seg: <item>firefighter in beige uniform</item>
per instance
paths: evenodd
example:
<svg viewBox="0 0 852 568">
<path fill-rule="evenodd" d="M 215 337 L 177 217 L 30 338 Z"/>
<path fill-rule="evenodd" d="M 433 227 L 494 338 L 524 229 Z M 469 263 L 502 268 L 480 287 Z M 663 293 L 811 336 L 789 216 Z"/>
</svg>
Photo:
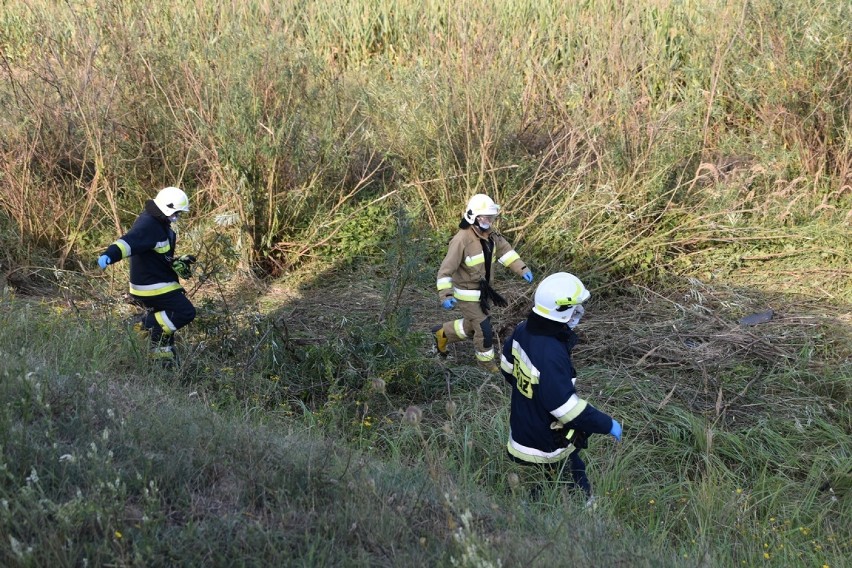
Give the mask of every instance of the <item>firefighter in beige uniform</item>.
<svg viewBox="0 0 852 568">
<path fill-rule="evenodd" d="M 438 353 L 446 357 L 448 344 L 473 338 L 477 361 L 487 370 L 496 372 L 498 369 L 494 361 L 493 334 L 489 313 L 491 303 L 504 307 L 507 302 L 490 286 L 492 265 L 497 260 L 530 283 L 534 280 L 532 273 L 506 239 L 491 229 L 499 213 L 499 207 L 488 195 L 476 194 L 469 200 L 457 232 L 449 244 L 447 253 L 438 271 L 437 278 L 437 289 L 442 307 L 448 310 L 458 307 L 463 317 L 432 328 Z"/>
</svg>

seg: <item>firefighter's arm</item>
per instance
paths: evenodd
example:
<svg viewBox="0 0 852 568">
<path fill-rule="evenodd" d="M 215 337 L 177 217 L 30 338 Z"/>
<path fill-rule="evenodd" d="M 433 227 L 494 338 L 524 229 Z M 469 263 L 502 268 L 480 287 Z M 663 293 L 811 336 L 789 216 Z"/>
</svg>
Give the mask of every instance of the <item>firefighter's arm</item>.
<svg viewBox="0 0 852 568">
<path fill-rule="evenodd" d="M 599 410 L 578 395 L 575 388 L 576 378 L 568 379 L 573 373 L 573 366 L 568 355 L 551 361 L 540 378 L 540 389 L 542 396 L 542 400 L 553 401 L 554 408 L 548 408 L 549 412 L 561 423 L 567 428 L 591 434 L 609 434 L 619 441 L 621 437 L 621 425 L 609 415 Z"/>
<path fill-rule="evenodd" d="M 503 236 L 498 234 L 494 236 L 497 254 L 497 259 L 501 264 L 509 269 L 516 274 L 525 278 L 528 282 L 532 282 L 532 273 L 520 256 Z M 529 277 L 524 275 L 529 273 Z"/>
<path fill-rule="evenodd" d="M 464 252 L 463 243 L 458 234 L 449 242 L 448 251 L 438 270 L 436 284 L 439 300 L 443 301 L 453 296 L 453 285 L 452 276 L 461 264 Z"/>
<path fill-rule="evenodd" d="M 118 239 L 107 247 L 107 248 L 98 259 L 98 263 L 101 268 L 105 269 L 106 265 L 112 264 L 121 260 L 127 256 L 129 256 L 129 248 L 123 240 Z M 128 255 L 125 255 L 124 251 L 128 251 Z"/>
<path fill-rule="evenodd" d="M 566 350 L 562 352 L 554 350 L 549 360 L 540 366 L 539 390 L 547 409 L 554 418 L 563 424 L 570 424 L 577 429 L 592 433 L 601 431 L 606 421 L 606 429 L 604 433 L 608 432 L 611 424 L 608 417 L 593 407 L 577 393 L 574 385 L 576 381 L 574 367 Z M 583 426 L 587 426 L 593 429 L 587 429 Z"/>
<path fill-rule="evenodd" d="M 617 422 L 607 414 L 597 409 L 592 405 L 587 403 L 582 411 L 575 418 L 565 423 L 571 427 L 588 433 L 607 434 L 611 434 L 614 426 Z"/>
<path fill-rule="evenodd" d="M 157 238 L 152 232 L 146 231 L 144 225 L 135 224 L 128 232 L 109 245 L 103 255 L 108 256 L 110 260 L 110 264 L 120 261 L 133 255 L 153 249 L 158 245 Z M 169 245 L 166 241 L 163 245 Z"/>
<path fill-rule="evenodd" d="M 514 386 L 515 382 L 514 371 L 514 359 L 512 351 L 513 337 L 515 336 L 511 336 L 506 339 L 503 345 L 501 352 L 500 370 L 505 380 Z"/>
</svg>

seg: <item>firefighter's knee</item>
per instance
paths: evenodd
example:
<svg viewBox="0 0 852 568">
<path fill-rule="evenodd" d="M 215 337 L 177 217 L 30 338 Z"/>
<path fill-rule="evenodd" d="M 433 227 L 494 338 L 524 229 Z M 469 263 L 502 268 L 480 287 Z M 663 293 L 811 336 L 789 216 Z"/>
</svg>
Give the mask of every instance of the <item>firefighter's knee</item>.
<svg viewBox="0 0 852 568">
<path fill-rule="evenodd" d="M 186 324 L 188 324 L 192 322 L 196 317 L 197 311 L 195 307 L 195 306 L 190 303 L 187 309 L 187 320 Z"/>
</svg>

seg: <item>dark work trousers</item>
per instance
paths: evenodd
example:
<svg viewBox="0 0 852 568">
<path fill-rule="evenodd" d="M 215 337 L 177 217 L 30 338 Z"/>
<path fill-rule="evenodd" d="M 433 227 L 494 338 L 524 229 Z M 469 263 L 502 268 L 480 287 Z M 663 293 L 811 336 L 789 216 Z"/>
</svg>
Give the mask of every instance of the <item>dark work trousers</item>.
<svg viewBox="0 0 852 568">
<path fill-rule="evenodd" d="M 545 471 L 550 479 L 556 481 L 561 481 L 568 471 L 571 476 L 570 489 L 581 489 L 587 498 L 592 496 L 591 487 L 586 472 L 586 466 L 579 454 L 580 449 L 576 449 L 570 454 L 566 460 L 550 463 L 541 463 L 527 462 L 510 455 L 511 459 L 518 463 L 529 466 L 536 466 Z M 539 485 L 532 487 L 531 494 L 534 497 L 539 496 L 543 488 Z"/>
<path fill-rule="evenodd" d="M 144 297 L 132 295 L 134 302 L 146 309 L 146 313 L 141 319 L 142 326 L 149 331 L 152 344 L 157 345 L 172 345 L 174 341 L 174 332 L 192 322 L 197 314 L 194 306 L 185 294 L 184 290 L 176 290 L 162 295 Z"/>
</svg>

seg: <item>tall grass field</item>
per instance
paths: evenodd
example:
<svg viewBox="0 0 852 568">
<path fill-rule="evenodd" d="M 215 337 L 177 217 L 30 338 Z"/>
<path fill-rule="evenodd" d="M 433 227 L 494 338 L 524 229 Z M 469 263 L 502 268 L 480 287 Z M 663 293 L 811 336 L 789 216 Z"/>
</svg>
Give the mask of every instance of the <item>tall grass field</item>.
<svg viewBox="0 0 852 568">
<path fill-rule="evenodd" d="M 0 566 L 544 566 L 845 567 L 852 556 L 852 3 L 834 0 L 438 1 L 432 0 L 274 1 L 0 0 Z M 557 270 L 576 273 L 591 291 L 574 355 L 580 395 L 624 424 L 623 442 L 596 435 L 584 453 L 596 499 L 594 508 L 569 488 L 507 458 L 510 385 L 476 367 L 470 342 L 451 345 L 449 359 L 435 357 L 429 327 L 453 317 L 438 304 L 434 277 L 470 195 L 485 192 L 502 206 L 497 226 L 536 274 L 532 286 L 496 267 L 494 285 L 510 302 L 491 316 L 500 342 L 528 314 L 537 282 Z M 148 359 L 148 346 L 128 326 L 135 309 L 125 301 L 127 262 L 100 271 L 94 259 L 128 227 L 156 191 L 172 184 L 188 192 L 192 211 L 178 222 L 178 253 L 198 256 L 195 277 L 183 283 L 199 317 L 177 335 L 182 364 L 169 371 Z"/>
</svg>

